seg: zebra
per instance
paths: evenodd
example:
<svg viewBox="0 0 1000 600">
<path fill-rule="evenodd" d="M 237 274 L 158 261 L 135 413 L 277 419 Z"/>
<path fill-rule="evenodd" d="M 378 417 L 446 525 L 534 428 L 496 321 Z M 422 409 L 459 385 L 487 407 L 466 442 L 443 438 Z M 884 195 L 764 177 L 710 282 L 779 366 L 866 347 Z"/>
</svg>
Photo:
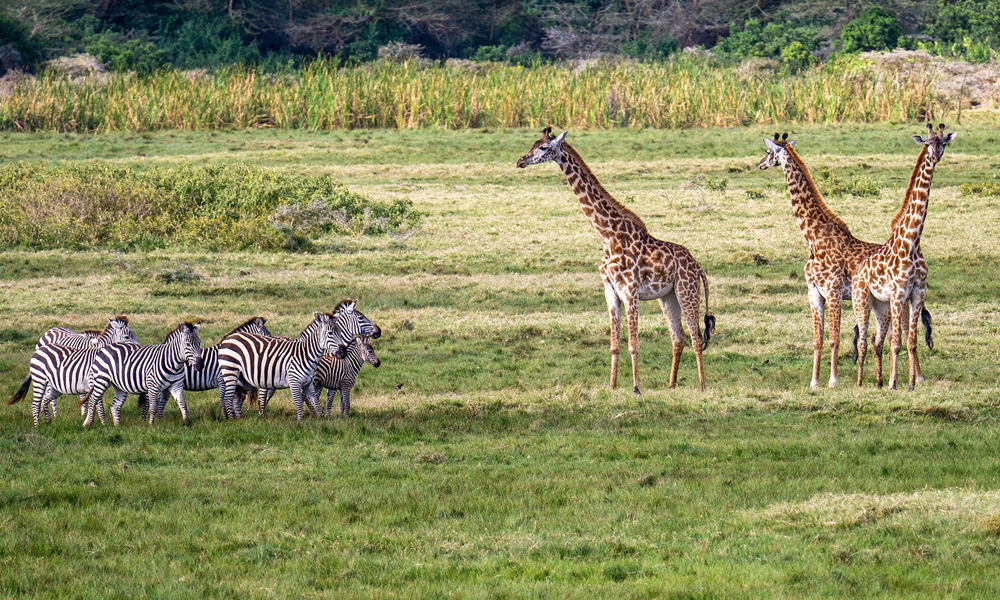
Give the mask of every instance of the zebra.
<svg viewBox="0 0 1000 600">
<path fill-rule="evenodd" d="M 128 319 L 122 316 L 111 317 L 105 329 L 96 339 L 100 347 L 87 347 L 81 349 L 58 345 L 42 345 L 37 348 L 29 363 L 29 376 L 16 393 L 8 401 L 8 405 L 16 403 L 26 395 L 29 384 L 33 389 L 33 398 L 31 409 L 34 426 L 39 426 L 39 413 L 43 412 L 46 423 L 56 416 L 57 410 L 56 399 L 63 394 L 85 394 L 89 388 L 88 377 L 93 362 L 100 349 L 110 344 L 135 342 L 136 337 L 128 324 Z"/>
<path fill-rule="evenodd" d="M 202 349 L 202 365 L 200 369 L 195 368 L 190 365 L 185 365 L 184 370 L 183 387 L 184 391 L 203 391 L 219 388 L 219 371 L 218 356 L 219 344 Z M 254 333 L 266 337 L 272 337 L 265 324 L 267 319 L 260 314 L 248 320 L 232 330 L 227 335 L 242 332 Z M 140 402 L 140 415 L 143 420 L 147 419 L 148 402 L 144 405 Z M 229 405 L 222 404 L 222 413 L 225 418 L 230 418 Z"/>
<path fill-rule="evenodd" d="M 88 349 L 97 345 L 102 330 L 84 330 L 77 332 L 71 329 L 59 326 L 48 329 L 40 338 L 36 345 L 36 350 L 42 346 L 55 345 L 76 349 Z M 117 318 L 125 319 L 122 315 Z"/>
<path fill-rule="evenodd" d="M 229 406 L 234 418 L 242 418 L 241 406 L 235 399 L 236 386 L 241 385 L 245 387 L 274 389 L 290 388 L 295 404 L 297 421 L 302 419 L 304 388 L 311 388 L 316 366 L 326 350 L 343 356 L 345 346 L 335 316 L 331 313 L 315 312 L 313 320 L 297 338 L 268 337 L 242 332 L 227 336 L 219 345 L 218 353 L 220 402 Z M 305 390 L 305 397 L 311 398 L 311 389 Z"/>
<path fill-rule="evenodd" d="M 81 403 L 87 402 L 88 411 L 83 426 L 89 426 L 93 421 L 95 412 L 103 425 L 105 421 L 103 395 L 109 386 L 115 387 L 115 397 L 111 406 L 113 425 L 119 425 L 121 407 L 129 393 L 144 393 L 156 402 L 149 408 L 149 424 L 163 417 L 167 393 L 171 394 L 179 405 L 184 425 L 191 425 L 183 393 L 184 365 L 200 368 L 202 360 L 201 344 L 198 334 L 200 323 L 183 322 L 168 334 L 163 343 L 146 346 L 134 344 L 112 344 L 98 351 L 88 378 L 89 390 Z"/>
<path fill-rule="evenodd" d="M 313 404 L 318 403 L 322 387 L 328 389 L 327 401 L 325 406 L 325 410 L 321 411 L 324 416 L 329 417 L 332 409 L 335 393 L 339 391 L 340 395 L 340 416 L 345 417 L 350 416 L 350 394 L 356 383 L 358 374 L 366 361 L 378 369 L 381 363 L 369 338 L 358 337 L 354 339 L 348 347 L 347 353 L 344 359 L 339 359 L 324 354 L 319 364 L 314 381 L 314 389 Z"/>
<path fill-rule="evenodd" d="M 377 339 L 381 336 L 381 329 L 357 308 L 357 302 L 350 299 L 344 299 L 334 309 L 332 313 L 342 333 L 342 343 L 346 352 L 346 346 L 356 337 L 365 337 Z M 259 398 L 258 414 L 263 418 L 267 406 L 275 391 L 276 390 L 263 388 Z M 247 398 L 251 406 L 258 402 L 258 390 L 254 388 L 249 390 Z M 311 404 L 313 398 L 309 397 L 305 399 L 309 406 L 312 415 L 316 415 L 316 407 Z M 239 407 L 242 411 L 242 401 Z"/>
</svg>

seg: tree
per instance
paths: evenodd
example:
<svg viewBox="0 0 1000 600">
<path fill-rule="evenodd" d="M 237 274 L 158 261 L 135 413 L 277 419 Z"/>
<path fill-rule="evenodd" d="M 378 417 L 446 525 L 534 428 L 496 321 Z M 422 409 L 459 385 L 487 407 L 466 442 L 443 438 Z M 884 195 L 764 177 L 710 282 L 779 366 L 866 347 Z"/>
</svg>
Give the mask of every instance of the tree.
<svg viewBox="0 0 1000 600">
<path fill-rule="evenodd" d="M 887 50 L 895 48 L 902 33 L 898 20 L 894 15 L 877 6 L 869 6 L 862 11 L 859 16 L 848 23 L 841 32 L 842 48 L 844 52 L 853 52 Z"/>
</svg>

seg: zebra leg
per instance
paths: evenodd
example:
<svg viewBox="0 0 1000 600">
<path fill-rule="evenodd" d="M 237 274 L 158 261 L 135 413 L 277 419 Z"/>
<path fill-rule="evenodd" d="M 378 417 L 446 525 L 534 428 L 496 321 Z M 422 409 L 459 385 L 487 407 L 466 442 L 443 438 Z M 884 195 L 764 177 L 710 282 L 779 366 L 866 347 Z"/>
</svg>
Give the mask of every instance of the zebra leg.
<svg viewBox="0 0 1000 600">
<path fill-rule="evenodd" d="M 299 382 L 293 381 L 289 381 L 291 394 L 292 393 L 296 416 L 296 421 L 301 421 L 303 413 L 303 393 L 304 389 Z"/>
<path fill-rule="evenodd" d="M 219 381 L 220 399 L 220 404 L 225 407 L 228 407 L 225 413 L 228 418 L 241 419 L 243 414 L 235 402 L 236 375 L 227 371 L 220 373 Z"/>
<path fill-rule="evenodd" d="M 340 413 L 341 417 L 350 417 L 350 396 L 351 388 L 347 386 L 343 386 L 340 391 L 341 399 L 340 409 Z"/>
<path fill-rule="evenodd" d="M 58 395 L 51 398 L 48 404 L 50 411 L 51 415 L 50 419 L 55 419 L 57 415 L 57 401 Z"/>
<path fill-rule="evenodd" d="M 149 399 L 147 393 L 144 392 L 139 394 L 137 404 L 139 411 L 140 419 L 143 421 L 147 420 L 149 412 Z"/>
<path fill-rule="evenodd" d="M 33 397 L 30 409 L 34 425 L 37 429 L 39 425 L 39 414 L 43 405 L 44 400 L 47 396 L 48 390 L 50 386 L 47 384 L 42 385 L 38 382 L 33 381 Z"/>
<path fill-rule="evenodd" d="M 180 408 L 183 423 L 186 427 L 191 425 L 183 392 L 184 390 L 183 385 L 183 381 L 179 381 L 170 388 L 170 392 Z"/>
<path fill-rule="evenodd" d="M 168 399 L 169 391 L 167 388 L 158 392 L 155 410 L 155 418 L 161 421 L 164 417 L 165 407 Z"/>
<path fill-rule="evenodd" d="M 127 399 L 127 393 L 117 390 L 116 389 L 114 399 L 111 405 L 111 415 L 114 426 L 119 426 L 120 422 L 120 412 Z"/>
<path fill-rule="evenodd" d="M 333 388 L 329 388 L 328 391 L 326 407 L 325 413 L 327 417 L 330 417 L 332 412 L 332 407 L 336 393 L 338 393 Z"/>
<path fill-rule="evenodd" d="M 259 397 L 259 416 L 262 417 L 264 416 L 267 405 L 273 396 L 276 390 L 268 389 L 260 389 L 258 399 Z"/>
<path fill-rule="evenodd" d="M 105 419 L 103 397 L 110 382 L 103 379 L 91 381 L 91 388 L 87 405 L 87 415 L 82 425 L 86 427 L 93 423 L 94 415 L 96 410 L 98 418 L 102 424 L 105 424 Z"/>
<path fill-rule="evenodd" d="M 314 418 L 318 418 L 318 413 L 316 399 L 317 395 L 315 384 L 311 384 L 304 389 L 304 400 L 310 412 L 310 416 Z"/>
</svg>

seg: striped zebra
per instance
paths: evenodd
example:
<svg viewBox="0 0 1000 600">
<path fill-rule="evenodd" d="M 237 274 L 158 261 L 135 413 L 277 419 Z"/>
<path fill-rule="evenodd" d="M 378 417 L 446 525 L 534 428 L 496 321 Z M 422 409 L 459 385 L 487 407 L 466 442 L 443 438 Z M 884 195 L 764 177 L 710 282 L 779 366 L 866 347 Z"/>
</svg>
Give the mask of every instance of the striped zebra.
<svg viewBox="0 0 1000 600">
<path fill-rule="evenodd" d="M 56 416 L 57 410 L 56 399 L 63 394 L 85 394 L 89 388 L 88 377 L 93 362 L 100 349 L 110 344 L 134 342 L 137 338 L 128 324 L 128 319 L 121 315 L 110 319 L 105 329 L 96 339 L 101 348 L 90 346 L 81 349 L 58 345 L 42 345 L 38 346 L 29 363 L 29 376 L 16 393 L 8 401 L 8 405 L 16 403 L 26 395 L 29 384 L 33 389 L 33 400 L 31 406 L 32 417 L 35 426 L 39 426 L 39 413 L 43 412 L 46 423 Z"/>
<path fill-rule="evenodd" d="M 237 386 L 272 389 L 290 388 L 295 403 L 297 419 L 301 421 L 304 397 L 311 397 L 311 390 L 303 390 L 311 386 L 319 360 L 326 351 L 338 353 L 342 356 L 345 345 L 333 314 L 316 312 L 313 320 L 297 338 L 267 337 L 249 333 L 236 333 L 226 337 L 219 345 L 218 360 L 220 372 L 219 378 L 220 400 L 224 405 L 229 405 L 235 418 L 242 418 L 241 406 L 235 399 Z"/>
<path fill-rule="evenodd" d="M 71 329 L 64 327 L 54 327 L 47 330 L 40 338 L 36 345 L 36 349 L 43 346 L 52 345 L 56 345 L 76 349 L 88 349 L 98 344 L 100 336 L 103 332 L 99 330 L 84 330 L 77 332 Z M 122 315 L 117 318 L 125 319 Z"/>
<path fill-rule="evenodd" d="M 188 391 L 203 391 L 219 388 L 219 371 L 218 356 L 219 344 L 202 349 L 202 367 L 198 369 L 188 364 L 184 366 L 183 390 Z M 267 337 L 272 337 L 265 324 L 267 319 L 260 314 L 248 320 L 235 328 L 223 337 L 241 332 L 251 333 Z M 144 406 L 140 403 L 140 414 L 142 419 L 147 419 L 148 403 Z M 228 405 L 222 404 L 223 417 L 230 418 L 230 410 Z"/>
<path fill-rule="evenodd" d="M 321 411 L 324 416 L 329 417 L 331 412 L 335 395 L 338 391 L 340 395 L 340 416 L 345 417 L 350 416 L 350 394 L 356 383 L 358 374 L 366 361 L 376 369 L 380 367 L 380 360 L 376 354 L 370 339 L 358 337 L 354 339 L 348 347 L 346 356 L 342 359 L 327 355 L 323 356 L 317 370 L 314 380 L 314 390 L 313 403 L 317 405 L 322 388 L 326 388 L 328 392 L 325 410 Z"/>
<path fill-rule="evenodd" d="M 119 425 L 121 408 L 128 394 L 145 393 L 153 404 L 149 408 L 149 424 L 162 417 L 168 393 L 172 395 L 180 408 L 184 424 L 190 425 L 187 409 L 183 394 L 184 365 L 201 367 L 201 344 L 197 333 L 200 328 L 200 323 L 183 322 L 168 334 L 163 343 L 146 346 L 134 344 L 113 344 L 98 350 L 88 380 L 89 390 L 81 404 L 86 401 L 88 410 L 83 425 L 88 427 L 92 422 L 96 411 L 101 423 L 105 423 L 103 396 L 108 387 L 115 387 L 115 396 L 111 406 L 113 424 Z"/>
<path fill-rule="evenodd" d="M 356 337 L 366 337 L 376 339 L 381 336 L 381 329 L 357 308 L 357 302 L 346 298 L 334 308 L 333 315 L 342 335 L 341 340 L 345 348 Z M 275 391 L 274 389 L 262 388 L 259 399 L 258 414 L 263 418 L 267 406 Z M 254 388 L 249 390 L 247 398 L 251 406 L 258 401 L 258 390 Z M 312 405 L 312 397 L 307 397 L 305 402 L 309 403 L 311 415 L 316 415 L 316 407 Z M 242 402 L 240 408 L 242 412 Z"/>
</svg>

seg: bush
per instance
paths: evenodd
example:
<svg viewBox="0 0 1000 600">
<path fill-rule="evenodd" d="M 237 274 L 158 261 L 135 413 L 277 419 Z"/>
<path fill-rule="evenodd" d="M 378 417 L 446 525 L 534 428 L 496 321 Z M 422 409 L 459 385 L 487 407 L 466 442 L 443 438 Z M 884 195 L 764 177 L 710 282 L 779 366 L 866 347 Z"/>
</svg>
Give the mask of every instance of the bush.
<svg viewBox="0 0 1000 600">
<path fill-rule="evenodd" d="M 967 196 L 971 195 L 992 196 L 1000 196 L 1000 184 L 992 182 L 976 183 L 977 184 L 963 183 L 960 186 L 961 194 Z"/>
<path fill-rule="evenodd" d="M 0 49 L 2 49 L 0 60 L 0 76 L 4 75 L 8 69 L 32 68 L 45 59 L 44 42 L 40 37 L 32 33 L 30 29 L 16 18 L 0 10 Z"/>
<path fill-rule="evenodd" d="M 85 46 L 87 53 L 95 56 L 102 62 L 107 63 L 110 70 L 116 72 L 122 72 L 133 71 L 141 75 L 149 74 L 166 64 L 166 53 L 149 40 L 138 38 L 125 40 L 112 34 L 103 33 L 88 38 Z"/>
<path fill-rule="evenodd" d="M 801 62 L 812 61 L 803 57 L 819 48 L 819 29 L 808 26 L 791 26 L 770 22 L 764 25 L 758 19 L 750 19 L 745 22 L 742 30 L 738 29 L 735 23 L 730 24 L 730 35 L 720 40 L 714 51 L 739 59 L 756 58 L 766 58 L 781 59 L 787 63 L 795 59 Z M 784 60 L 783 54 L 788 48 L 792 48 L 788 62 Z"/>
<path fill-rule="evenodd" d="M 386 233 L 419 219 L 409 202 L 377 203 L 324 176 L 288 176 L 248 166 L 170 167 L 139 171 L 123 165 L 96 164 L 68 167 L 21 163 L 0 168 L 0 244 L 7 246 L 78 249 L 107 247 L 120 249 L 177 246 L 195 247 L 206 250 L 270 250 L 308 247 L 314 239 L 327 232 Z M 317 214 L 327 213 L 327 219 L 291 222 L 286 215 L 308 205 Z M 375 225 L 360 229 L 355 225 L 361 222 Z"/>
<path fill-rule="evenodd" d="M 500 62 L 506 60 L 507 56 L 507 50 L 504 46 L 496 45 L 491 46 L 480 46 L 472 56 L 472 61 L 483 62 Z"/>
<path fill-rule="evenodd" d="M 833 196 L 853 195 L 860 197 L 874 197 L 879 195 L 883 186 L 881 182 L 867 176 L 854 177 L 848 180 L 844 180 L 837 176 L 827 169 L 823 169 L 819 171 L 818 184 L 823 193 Z"/>
<path fill-rule="evenodd" d="M 848 23 L 841 32 L 842 50 L 848 53 L 887 50 L 895 48 L 902 34 L 902 30 L 896 17 L 892 14 L 877 6 L 870 6 L 863 9 L 859 16 Z"/>
</svg>

